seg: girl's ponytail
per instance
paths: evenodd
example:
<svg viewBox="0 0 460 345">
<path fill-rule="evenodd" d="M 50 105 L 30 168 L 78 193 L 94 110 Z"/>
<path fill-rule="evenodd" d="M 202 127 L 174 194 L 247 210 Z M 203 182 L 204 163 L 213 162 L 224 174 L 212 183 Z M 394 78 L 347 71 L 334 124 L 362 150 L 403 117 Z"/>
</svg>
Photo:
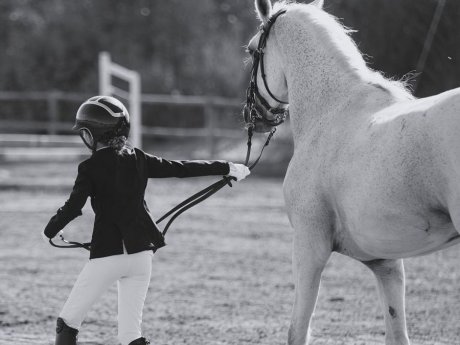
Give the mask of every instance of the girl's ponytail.
<svg viewBox="0 0 460 345">
<path fill-rule="evenodd" d="M 121 155 L 126 148 L 127 137 L 125 136 L 117 136 L 108 140 L 107 143 L 117 154 Z"/>
</svg>

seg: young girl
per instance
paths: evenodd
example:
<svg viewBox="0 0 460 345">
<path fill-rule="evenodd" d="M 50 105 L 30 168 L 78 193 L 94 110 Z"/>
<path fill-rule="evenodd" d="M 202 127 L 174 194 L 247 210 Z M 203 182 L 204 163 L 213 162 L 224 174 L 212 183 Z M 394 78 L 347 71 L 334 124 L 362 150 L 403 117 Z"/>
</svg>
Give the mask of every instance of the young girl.
<svg viewBox="0 0 460 345">
<path fill-rule="evenodd" d="M 148 154 L 137 148 L 131 149 L 126 146 L 130 124 L 129 115 L 123 104 L 115 98 L 106 96 L 95 96 L 84 102 L 78 110 L 74 129 L 78 130 L 83 141 L 92 152 L 92 156 L 79 165 L 78 173 L 72 193 L 67 201 L 50 220 L 43 233 L 47 242 L 54 237 L 72 220 L 82 214 L 81 210 L 89 196 L 95 215 L 95 219 L 91 243 L 90 258 L 80 274 L 57 320 L 56 337 L 55 345 L 75 345 L 79 328 L 89 308 L 111 284 L 118 281 L 118 338 L 122 345 L 143 345 L 149 343 L 141 334 L 142 311 L 150 280 L 152 255 L 155 251 L 165 245 L 163 236 L 152 219 L 144 198 L 148 178 L 183 177 L 214 175 L 228 175 L 240 180 L 246 177 L 250 172 L 246 166 L 223 161 L 181 161 L 167 160 Z"/>
</svg>

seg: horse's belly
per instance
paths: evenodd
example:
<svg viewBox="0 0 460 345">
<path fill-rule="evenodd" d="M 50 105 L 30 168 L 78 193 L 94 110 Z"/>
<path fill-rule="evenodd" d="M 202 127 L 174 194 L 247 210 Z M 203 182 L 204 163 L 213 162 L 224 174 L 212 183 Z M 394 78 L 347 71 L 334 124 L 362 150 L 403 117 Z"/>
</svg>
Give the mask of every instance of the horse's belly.
<svg viewBox="0 0 460 345">
<path fill-rule="evenodd" d="M 344 232 L 340 237 L 343 239 L 337 247 L 337 251 L 361 260 L 382 259 L 391 259 L 409 257 L 427 254 L 442 249 L 460 242 L 460 236 L 450 221 L 446 221 L 445 217 L 434 216 L 428 217 L 406 217 L 403 222 L 396 219 L 383 221 L 375 220 L 363 221 L 363 226 L 357 227 Z"/>
</svg>

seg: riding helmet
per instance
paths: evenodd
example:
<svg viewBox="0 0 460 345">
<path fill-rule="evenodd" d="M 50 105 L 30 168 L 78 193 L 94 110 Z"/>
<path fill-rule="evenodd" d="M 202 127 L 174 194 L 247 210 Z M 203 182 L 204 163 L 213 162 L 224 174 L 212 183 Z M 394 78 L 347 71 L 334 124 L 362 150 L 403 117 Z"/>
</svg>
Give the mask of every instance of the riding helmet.
<svg viewBox="0 0 460 345">
<path fill-rule="evenodd" d="M 96 142 L 97 141 L 106 140 L 114 137 L 121 136 L 128 137 L 130 128 L 130 119 L 128 111 L 122 103 L 114 97 L 108 96 L 94 96 L 82 103 L 77 112 L 76 117 L 76 121 L 73 129 L 81 131 L 85 129 L 89 131 Z"/>
</svg>

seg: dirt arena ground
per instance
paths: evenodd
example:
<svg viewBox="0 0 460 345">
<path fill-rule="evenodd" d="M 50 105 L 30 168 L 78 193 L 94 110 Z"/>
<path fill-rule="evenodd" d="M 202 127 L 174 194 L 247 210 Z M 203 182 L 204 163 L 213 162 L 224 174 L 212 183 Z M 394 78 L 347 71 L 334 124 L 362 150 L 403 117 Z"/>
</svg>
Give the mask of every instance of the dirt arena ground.
<svg viewBox="0 0 460 345">
<path fill-rule="evenodd" d="M 144 333 L 155 344 L 185 344 L 202 345 L 285 344 L 294 290 L 291 273 L 291 247 L 292 233 L 284 209 L 282 195 L 282 179 L 251 178 L 226 189 L 180 218 L 167 235 L 168 245 L 155 255 L 151 283 L 144 311 Z M 13 190 L 11 186 L 0 191 L 0 344 L 52 344 L 56 317 L 88 255 L 84 250 L 63 250 L 52 248 L 41 241 L 40 233 L 51 215 L 65 200 L 69 190 L 56 186 L 54 176 L 73 176 L 75 167 L 67 166 L 58 169 L 51 167 L 46 171 L 47 181 L 36 181 L 25 189 Z M 323 275 L 321 290 L 313 323 L 313 343 L 319 345 L 365 345 L 384 344 L 384 324 L 372 275 L 364 266 L 348 258 L 334 254 Z M 408 329 L 414 345 L 460 345 L 460 255 L 458 246 L 424 257 L 406 260 Z M 90 311 L 80 333 L 81 344 L 116 345 L 116 290 L 114 285 Z M 187 196 L 214 181 L 214 179 L 168 179 L 152 181 L 147 194 L 147 200 L 156 217 Z M 68 239 L 84 240 L 89 238 L 93 215 L 87 204 L 82 215 L 67 228 Z M 19 167 L 2 172 L 13 177 L 26 169 Z M 62 179 L 60 186 L 72 183 L 72 179 Z"/>
</svg>

